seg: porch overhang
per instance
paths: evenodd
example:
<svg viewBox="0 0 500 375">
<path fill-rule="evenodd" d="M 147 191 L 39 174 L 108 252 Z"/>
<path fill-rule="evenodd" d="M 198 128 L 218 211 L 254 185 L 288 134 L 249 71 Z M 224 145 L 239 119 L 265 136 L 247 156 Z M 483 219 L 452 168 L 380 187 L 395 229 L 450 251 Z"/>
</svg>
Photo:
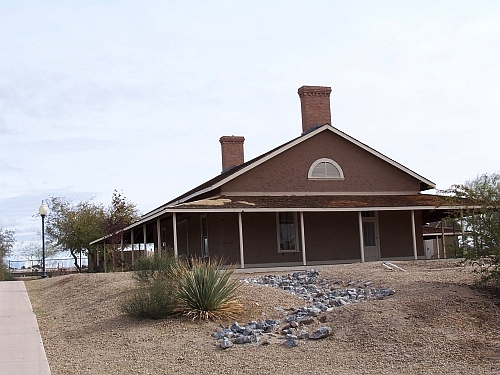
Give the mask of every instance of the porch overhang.
<svg viewBox="0 0 500 375">
<path fill-rule="evenodd" d="M 450 212 L 473 207 L 473 202 L 463 199 L 459 199 L 443 196 L 423 194 L 401 195 L 385 195 L 286 195 L 274 196 L 268 195 L 254 196 L 219 196 L 163 207 L 144 215 L 141 219 L 122 230 L 126 232 L 145 224 L 151 223 L 158 219 L 170 217 L 175 213 L 202 213 L 215 212 L 219 213 L 268 212 L 348 212 L 371 211 L 424 211 L 423 221 L 439 220 L 449 215 Z M 94 244 L 102 242 L 111 235 L 107 235 L 92 242 Z"/>
</svg>

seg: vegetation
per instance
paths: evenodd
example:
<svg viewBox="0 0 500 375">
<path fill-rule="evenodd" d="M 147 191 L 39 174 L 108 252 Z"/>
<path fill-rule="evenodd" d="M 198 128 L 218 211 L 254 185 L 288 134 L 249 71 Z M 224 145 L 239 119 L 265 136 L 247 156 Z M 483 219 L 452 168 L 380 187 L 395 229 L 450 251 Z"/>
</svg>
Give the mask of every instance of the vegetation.
<svg viewBox="0 0 500 375">
<path fill-rule="evenodd" d="M 13 246 L 15 242 L 14 233 L 16 233 L 12 230 L 9 230 L 0 228 L 0 280 L 11 280 L 10 272 L 6 270 L 4 261 L 7 256 L 11 253 Z"/>
<path fill-rule="evenodd" d="M 74 203 L 64 198 L 58 197 L 53 197 L 48 201 L 49 211 L 46 220 L 46 229 L 47 239 L 51 242 L 53 246 L 61 251 L 69 251 L 74 260 L 75 267 L 81 272 L 78 260 L 79 255 L 87 255 L 91 256 L 92 250 L 90 242 L 104 235 L 105 211 L 103 205 L 90 200 Z"/>
<path fill-rule="evenodd" d="M 236 281 L 230 279 L 234 270 L 231 268 L 222 268 L 222 262 L 216 260 L 207 262 L 200 260 L 194 260 L 191 268 L 181 274 L 179 281 L 179 287 L 177 295 L 179 300 L 179 309 L 186 315 L 194 319 L 206 320 L 211 319 L 217 319 L 223 317 L 232 317 L 237 313 L 241 311 L 243 307 L 235 298 L 235 293 L 238 285 Z"/>
<path fill-rule="evenodd" d="M 116 264 L 115 259 L 116 248 L 121 238 L 121 230 L 138 218 L 138 212 L 135 205 L 129 201 L 120 193 L 115 190 L 109 207 L 105 207 L 100 203 L 96 203 L 91 200 L 74 203 L 64 198 L 58 197 L 52 197 L 48 202 L 49 210 L 46 221 L 46 230 L 48 239 L 53 247 L 60 251 L 69 251 L 74 260 L 75 267 L 80 270 L 78 259 L 79 255 L 88 255 L 95 265 L 97 258 L 97 247 L 90 245 L 90 242 L 110 233 L 111 253 L 111 257 L 114 269 Z"/>
<path fill-rule="evenodd" d="M 235 294 L 238 284 L 230 278 L 233 272 L 232 268 L 221 269 L 221 262 L 205 262 L 193 259 L 191 267 L 187 262 L 174 258 L 171 254 L 161 256 L 157 255 L 139 260 L 135 267 L 135 276 L 138 282 L 138 287 L 133 293 L 122 305 L 122 311 L 133 317 L 158 319 L 177 314 L 182 314 L 194 319 L 206 320 L 232 316 L 242 309 L 242 305 L 236 301 Z"/>
<path fill-rule="evenodd" d="M 463 227 L 465 235 L 461 242 L 462 251 L 467 263 L 479 266 L 478 271 L 481 275 L 481 282 L 485 285 L 489 285 L 500 289 L 500 173 L 481 175 L 472 180 L 460 185 L 454 185 L 445 192 L 453 198 L 466 198 L 467 206 L 463 211 L 463 215 L 455 215 L 454 219 L 460 222 Z"/>
<path fill-rule="evenodd" d="M 22 243 L 19 250 L 19 254 L 27 259 L 31 261 L 37 261 L 41 262 L 43 255 L 43 250 L 42 246 L 41 241 L 37 243 L 31 242 Z M 56 256 L 60 251 L 54 247 L 49 243 L 45 246 L 45 258 L 52 258 Z"/>
<path fill-rule="evenodd" d="M 154 255 L 153 257 L 147 257 L 138 260 L 135 266 L 135 276 L 138 283 L 138 288 L 134 291 L 132 296 L 125 300 L 121 307 L 123 312 L 133 317 L 142 318 L 160 319 L 173 314 L 176 310 L 177 302 L 176 296 L 177 282 L 176 276 L 182 266 L 174 257 Z"/>
</svg>

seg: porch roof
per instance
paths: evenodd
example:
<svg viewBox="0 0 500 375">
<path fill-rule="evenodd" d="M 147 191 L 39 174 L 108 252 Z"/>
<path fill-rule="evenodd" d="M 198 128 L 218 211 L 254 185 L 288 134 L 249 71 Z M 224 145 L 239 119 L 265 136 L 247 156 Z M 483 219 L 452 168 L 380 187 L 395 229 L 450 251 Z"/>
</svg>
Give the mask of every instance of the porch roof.
<svg viewBox="0 0 500 375">
<path fill-rule="evenodd" d="M 335 211 L 339 212 L 358 211 L 384 211 L 421 210 L 425 211 L 424 222 L 438 220 L 446 216 L 447 212 L 473 206 L 474 202 L 470 200 L 425 194 L 414 194 L 412 195 L 295 195 L 285 196 L 281 195 L 271 196 L 256 195 L 250 196 L 219 196 L 178 204 L 174 206 L 167 206 L 157 210 L 154 214 L 147 215 L 124 229 L 126 231 L 157 219 L 168 217 L 175 213 L 191 212 L 196 213 L 219 212 L 306 212 Z M 96 244 L 109 236 L 105 236 L 92 242 Z"/>
</svg>

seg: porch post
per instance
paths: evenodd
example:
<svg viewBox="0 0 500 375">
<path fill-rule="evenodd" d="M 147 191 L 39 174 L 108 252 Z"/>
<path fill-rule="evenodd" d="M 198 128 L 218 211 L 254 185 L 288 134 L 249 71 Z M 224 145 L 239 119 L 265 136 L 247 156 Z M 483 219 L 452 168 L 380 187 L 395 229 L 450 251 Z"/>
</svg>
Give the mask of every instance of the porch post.
<svg viewBox="0 0 500 375">
<path fill-rule="evenodd" d="M 460 209 L 460 216 L 461 222 L 460 220 L 461 230 L 461 250 L 462 255 L 465 249 L 465 244 L 464 240 L 465 234 L 464 224 L 463 213 L 463 209 Z"/>
<path fill-rule="evenodd" d="M 177 236 L 177 221 L 176 214 L 174 211 L 173 216 L 173 234 L 174 252 L 174 257 L 176 258 L 178 257 Z"/>
<path fill-rule="evenodd" d="M 414 259 L 416 260 L 418 259 L 417 248 L 416 234 L 415 225 L 415 217 L 414 210 L 411 210 L 411 219 L 412 231 L 413 249 Z"/>
<path fill-rule="evenodd" d="M 306 266 L 307 264 L 306 256 L 305 239 L 304 219 L 303 213 L 301 210 L 300 214 L 301 232 L 301 237 L 302 253 L 303 265 Z"/>
<path fill-rule="evenodd" d="M 157 222 L 157 254 L 160 255 L 161 255 L 161 233 L 160 220 L 158 217 Z"/>
<path fill-rule="evenodd" d="M 244 269 L 245 267 L 244 257 L 243 238 L 242 218 L 242 213 L 238 211 L 239 236 L 240 258 L 240 268 Z"/>
<path fill-rule="evenodd" d="M 121 258 L 121 265 L 122 273 L 124 270 L 124 254 L 123 250 L 124 244 L 123 233 L 122 231 L 121 238 L 120 252 Z"/>
<path fill-rule="evenodd" d="M 143 224 L 143 234 L 144 252 L 144 257 L 148 256 L 147 255 L 147 231 L 146 224 Z"/>
<path fill-rule="evenodd" d="M 363 263 L 365 262 L 364 253 L 364 243 L 363 224 L 362 215 L 361 211 L 358 211 L 358 218 L 359 228 L 360 244 L 360 248 L 361 262 Z"/>
<path fill-rule="evenodd" d="M 135 247 L 134 242 L 134 231 L 135 230 L 131 229 L 131 246 L 132 252 L 131 257 L 131 261 L 132 267 L 134 264 L 134 245 Z"/>
<path fill-rule="evenodd" d="M 99 259 L 100 257 L 98 244 L 96 244 L 96 248 L 97 258 L 96 256 L 97 263 L 97 267 L 99 267 L 100 261 Z"/>
<path fill-rule="evenodd" d="M 446 259 L 446 250 L 445 237 L 444 222 L 445 221 L 441 220 L 441 224 L 442 238 L 443 258 Z"/>
<path fill-rule="evenodd" d="M 108 272 L 107 271 L 107 263 L 106 244 L 104 239 L 103 244 L 103 251 L 104 259 L 103 257 L 104 269 L 104 273 Z"/>
<path fill-rule="evenodd" d="M 437 254 L 435 254 L 437 260 L 438 258 L 439 260 L 440 247 L 440 243 L 439 236 L 436 236 L 435 240 L 436 238 L 437 250 Z"/>
</svg>

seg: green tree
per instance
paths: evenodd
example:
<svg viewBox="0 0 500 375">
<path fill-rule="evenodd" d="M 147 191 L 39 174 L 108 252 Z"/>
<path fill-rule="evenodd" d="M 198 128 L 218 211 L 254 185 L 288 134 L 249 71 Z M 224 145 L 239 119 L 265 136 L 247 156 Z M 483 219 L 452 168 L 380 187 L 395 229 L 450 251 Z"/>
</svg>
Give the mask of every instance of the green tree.
<svg viewBox="0 0 500 375">
<path fill-rule="evenodd" d="M 466 205 L 462 215 L 454 217 L 462 223 L 465 235 L 461 243 L 463 253 L 468 263 L 480 265 L 481 280 L 485 283 L 500 287 L 500 173 L 480 175 L 474 179 L 459 185 L 454 185 L 445 192 L 452 197 L 465 199 Z"/>
<path fill-rule="evenodd" d="M 46 232 L 49 240 L 55 248 L 61 251 L 69 251 L 74 260 L 75 267 L 81 271 L 78 261 L 78 255 L 87 255 L 94 259 L 96 251 L 90 244 L 91 240 L 104 236 L 105 230 L 106 213 L 102 204 L 96 203 L 91 200 L 74 203 L 64 198 L 56 197 L 51 197 L 48 202 L 49 210 L 46 220 Z"/>
<path fill-rule="evenodd" d="M 5 271 L 5 262 L 4 264 L 5 259 L 11 252 L 15 242 L 15 231 L 13 230 L 4 229 L 0 228 L 0 280 L 6 279 L 8 274 Z"/>
</svg>

